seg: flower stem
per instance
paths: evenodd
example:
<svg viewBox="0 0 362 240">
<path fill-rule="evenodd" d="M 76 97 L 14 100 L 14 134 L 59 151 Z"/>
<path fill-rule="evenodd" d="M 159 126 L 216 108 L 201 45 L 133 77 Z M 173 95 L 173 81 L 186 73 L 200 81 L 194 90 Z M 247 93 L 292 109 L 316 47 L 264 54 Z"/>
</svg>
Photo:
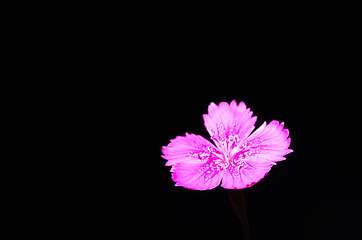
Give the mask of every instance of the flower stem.
<svg viewBox="0 0 362 240">
<path fill-rule="evenodd" d="M 229 190 L 229 199 L 235 212 L 241 223 L 243 230 L 243 232 L 244 240 L 250 240 L 250 236 L 249 227 L 246 210 L 246 203 L 244 193 L 245 192 L 241 189 L 237 190 Z"/>
</svg>

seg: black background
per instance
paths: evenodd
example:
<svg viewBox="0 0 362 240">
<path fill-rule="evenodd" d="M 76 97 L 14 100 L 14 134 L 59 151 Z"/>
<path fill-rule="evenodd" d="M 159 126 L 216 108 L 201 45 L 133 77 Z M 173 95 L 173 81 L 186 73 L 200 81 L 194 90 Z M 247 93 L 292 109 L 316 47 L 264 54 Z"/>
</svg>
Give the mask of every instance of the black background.
<svg viewBox="0 0 362 240">
<path fill-rule="evenodd" d="M 137 129 L 141 129 L 136 137 L 136 145 L 133 160 L 137 167 L 135 190 L 132 214 L 132 239 L 242 239 L 241 226 L 233 212 L 227 196 L 227 190 L 220 187 L 206 191 L 194 191 L 175 186 L 160 149 L 174 138 L 187 132 L 201 135 L 210 141 L 202 119 L 210 102 L 244 101 L 257 117 L 256 128 L 266 121 L 277 120 L 284 123 L 290 132 L 292 153 L 287 156 L 287 160 L 278 163 L 260 182 L 245 190 L 248 215 L 252 239 L 353 239 L 360 226 L 361 202 L 360 158 L 355 153 L 359 151 L 360 113 L 360 95 L 361 61 L 353 48 L 336 52 L 330 48 L 321 50 L 316 46 L 305 46 L 289 52 L 288 47 L 281 51 L 277 49 L 271 51 L 243 46 L 236 48 L 215 48 L 206 44 L 179 44 L 175 46 L 166 41 L 153 47 L 148 46 L 140 58 L 141 64 L 134 70 L 133 83 L 135 90 L 133 113 Z"/>
</svg>

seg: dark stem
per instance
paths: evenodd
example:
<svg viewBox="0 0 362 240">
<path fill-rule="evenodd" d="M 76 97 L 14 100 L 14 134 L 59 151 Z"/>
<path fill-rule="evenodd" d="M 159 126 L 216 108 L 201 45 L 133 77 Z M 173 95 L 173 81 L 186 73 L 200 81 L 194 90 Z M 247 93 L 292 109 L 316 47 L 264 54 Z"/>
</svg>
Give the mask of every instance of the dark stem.
<svg viewBox="0 0 362 240">
<path fill-rule="evenodd" d="M 247 217 L 246 208 L 246 203 L 245 199 L 244 192 L 241 188 L 240 190 L 229 190 L 229 198 L 233 208 L 242 225 L 243 231 L 244 240 L 250 240 L 249 226 Z"/>
</svg>

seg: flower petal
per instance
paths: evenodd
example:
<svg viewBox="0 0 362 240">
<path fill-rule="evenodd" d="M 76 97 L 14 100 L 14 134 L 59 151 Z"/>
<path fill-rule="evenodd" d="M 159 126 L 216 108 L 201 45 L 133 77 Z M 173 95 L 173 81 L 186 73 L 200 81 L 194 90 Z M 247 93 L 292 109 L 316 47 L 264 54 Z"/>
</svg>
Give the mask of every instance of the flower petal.
<svg viewBox="0 0 362 240">
<path fill-rule="evenodd" d="M 203 114 L 204 122 L 205 126 L 211 137 L 215 143 L 220 149 L 225 150 L 227 144 L 229 145 L 235 143 L 241 142 L 246 139 L 253 130 L 256 120 L 256 116 L 252 117 L 252 111 L 246 108 L 245 102 L 241 102 L 237 106 L 235 99 L 229 104 L 225 102 L 221 102 L 218 106 L 214 103 L 211 103 L 208 108 L 208 114 Z"/>
<path fill-rule="evenodd" d="M 271 168 L 271 164 L 267 164 L 251 162 L 249 162 L 242 167 L 238 168 L 229 166 L 223 175 L 222 183 L 221 187 L 229 189 L 241 189 L 249 187 L 260 181 L 269 172 Z"/>
<path fill-rule="evenodd" d="M 288 129 L 283 129 L 285 123 L 280 123 L 277 121 L 271 121 L 267 126 L 265 122 L 245 140 L 245 144 L 253 150 L 249 157 L 252 161 L 261 163 L 266 162 L 273 164 L 279 161 L 285 160 L 284 155 L 294 151 L 288 148 L 290 145 L 291 140 L 288 137 L 289 133 Z"/>
<path fill-rule="evenodd" d="M 174 139 L 172 139 L 168 145 L 161 148 L 163 153 L 162 157 L 167 160 L 166 166 L 170 166 L 178 163 L 186 161 L 190 162 L 195 163 L 205 162 L 211 158 L 215 158 L 218 151 L 216 147 L 210 142 L 201 136 L 193 134 L 186 133 L 186 136 L 178 136 Z"/>
<path fill-rule="evenodd" d="M 178 136 L 167 145 L 162 148 L 163 156 L 161 156 L 167 160 L 166 166 L 172 166 L 171 170 L 172 174 L 172 179 L 176 182 L 176 186 L 182 186 L 186 188 L 197 190 L 205 190 L 215 188 L 221 181 L 223 169 L 222 165 L 221 154 L 213 144 L 199 135 L 191 134 L 186 133 L 186 136 Z"/>
<path fill-rule="evenodd" d="M 173 166 L 171 170 L 172 172 L 172 179 L 176 182 L 175 186 L 182 186 L 189 189 L 196 190 L 207 190 L 212 189 L 216 187 L 220 184 L 224 170 L 222 166 L 221 161 L 207 161 L 206 163 L 198 162 L 200 163 L 182 162 L 177 164 Z"/>
<path fill-rule="evenodd" d="M 230 189 L 240 189 L 249 187 L 260 181 L 270 170 L 272 166 L 276 164 L 275 162 L 285 160 L 284 156 L 294 150 L 288 149 L 290 143 L 290 138 L 288 138 L 289 132 L 287 129 L 283 129 L 284 123 L 279 124 L 279 121 L 272 121 L 267 125 L 264 123 L 240 145 L 239 152 L 233 156 L 232 160 L 225 170 L 222 181 L 222 187 Z"/>
</svg>

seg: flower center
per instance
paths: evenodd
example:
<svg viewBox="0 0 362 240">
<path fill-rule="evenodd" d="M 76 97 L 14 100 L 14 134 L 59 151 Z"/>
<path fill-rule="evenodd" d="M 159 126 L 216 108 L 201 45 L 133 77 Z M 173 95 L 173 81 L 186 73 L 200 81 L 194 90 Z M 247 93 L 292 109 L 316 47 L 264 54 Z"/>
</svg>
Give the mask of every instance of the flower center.
<svg viewBox="0 0 362 240">
<path fill-rule="evenodd" d="M 231 151 L 238 145 L 240 141 L 239 136 L 237 133 L 237 126 L 235 123 L 228 129 L 226 129 L 224 125 L 222 123 L 218 123 L 220 124 L 217 124 L 216 131 L 213 131 L 211 138 L 215 143 L 220 150 L 224 153 L 224 157 L 229 158 L 231 154 L 232 155 Z"/>
<path fill-rule="evenodd" d="M 241 171 L 245 169 L 249 169 L 253 167 L 247 162 L 249 162 L 251 158 L 253 158 L 255 154 L 259 154 L 264 152 L 263 140 L 259 138 L 257 138 L 249 141 L 245 141 L 244 143 L 239 146 L 235 145 L 230 149 L 229 150 L 227 155 L 224 155 L 224 160 L 226 164 L 226 166 L 232 174 L 237 174 Z"/>
<path fill-rule="evenodd" d="M 195 149 L 189 152 L 189 156 L 196 158 L 205 162 L 205 164 L 199 167 L 198 170 L 204 176 L 205 180 L 209 180 L 214 176 L 225 169 L 227 169 L 232 175 L 236 176 L 246 170 L 251 169 L 254 167 L 248 162 L 253 158 L 255 154 L 263 153 L 264 151 L 263 139 L 257 138 L 247 141 L 245 141 L 241 144 L 240 140 L 237 134 L 230 134 L 234 132 L 232 131 L 228 134 L 223 134 L 220 138 L 212 137 L 218 147 L 218 149 L 213 148 L 200 143 L 196 144 Z"/>
</svg>

